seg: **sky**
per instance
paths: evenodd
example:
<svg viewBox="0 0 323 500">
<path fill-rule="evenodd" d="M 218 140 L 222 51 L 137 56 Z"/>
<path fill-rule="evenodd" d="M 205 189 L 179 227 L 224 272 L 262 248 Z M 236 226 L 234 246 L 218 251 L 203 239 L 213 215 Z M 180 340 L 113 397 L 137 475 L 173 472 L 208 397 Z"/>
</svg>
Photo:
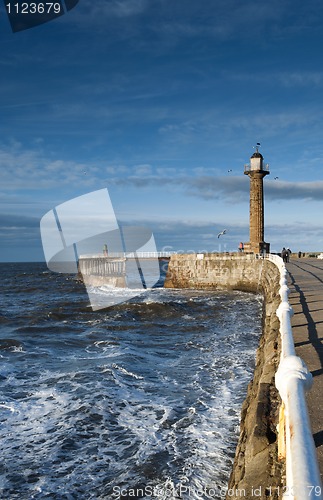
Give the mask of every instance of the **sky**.
<svg viewBox="0 0 323 500">
<path fill-rule="evenodd" d="M 57 19 L 13 34 L 3 2 L 0 6 L 0 177 L 0 261 L 45 261 L 39 228 L 42 217 L 61 203 L 107 187 L 119 225 L 143 225 L 153 231 L 158 251 L 237 251 L 240 241 L 249 242 L 249 178 L 243 173 L 257 142 L 271 173 L 264 180 L 265 202 L 265 238 L 275 253 L 285 246 L 295 251 L 323 251 L 323 4 L 318 0 L 272 0 L 268 2 L 249 0 L 81 0 L 75 7 Z M 226 235 L 216 237 L 225 228 Z"/>
</svg>

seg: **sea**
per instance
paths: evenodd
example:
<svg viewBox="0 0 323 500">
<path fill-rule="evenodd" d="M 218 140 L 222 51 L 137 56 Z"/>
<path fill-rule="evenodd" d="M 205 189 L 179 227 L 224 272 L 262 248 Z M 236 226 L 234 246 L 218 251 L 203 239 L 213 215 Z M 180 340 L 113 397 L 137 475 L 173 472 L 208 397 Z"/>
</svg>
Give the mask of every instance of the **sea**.
<svg viewBox="0 0 323 500">
<path fill-rule="evenodd" d="M 74 275 L 53 273 L 42 263 L 2 263 L 0 267 L 0 323 L 1 327 L 0 346 L 0 461 L 0 498 L 4 500 L 52 499 L 56 500 L 127 499 L 224 499 L 238 439 L 241 406 L 254 370 L 255 354 L 261 332 L 262 296 L 235 291 L 205 291 L 162 288 L 163 270 L 158 285 L 128 300 L 124 289 L 124 301 L 106 309 L 92 311 L 84 284 Z M 102 287 L 95 292 L 104 295 L 106 289 Z"/>
</svg>

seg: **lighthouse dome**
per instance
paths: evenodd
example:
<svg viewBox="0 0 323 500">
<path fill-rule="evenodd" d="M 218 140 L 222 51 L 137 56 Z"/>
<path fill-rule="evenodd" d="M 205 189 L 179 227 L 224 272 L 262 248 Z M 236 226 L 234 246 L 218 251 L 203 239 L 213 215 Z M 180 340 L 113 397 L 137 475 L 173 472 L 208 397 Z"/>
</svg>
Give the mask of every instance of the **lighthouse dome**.
<svg viewBox="0 0 323 500">
<path fill-rule="evenodd" d="M 256 151 L 251 157 L 252 158 L 258 158 L 263 159 L 263 157 L 261 153 L 258 152 L 260 151 Z"/>
</svg>

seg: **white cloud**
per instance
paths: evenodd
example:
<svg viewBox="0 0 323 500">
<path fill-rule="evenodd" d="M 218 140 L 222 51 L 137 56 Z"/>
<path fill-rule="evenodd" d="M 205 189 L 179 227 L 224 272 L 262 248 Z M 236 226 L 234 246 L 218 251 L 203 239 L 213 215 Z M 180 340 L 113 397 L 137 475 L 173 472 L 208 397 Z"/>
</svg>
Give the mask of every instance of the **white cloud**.
<svg viewBox="0 0 323 500">
<path fill-rule="evenodd" d="M 97 175 L 97 169 L 92 165 L 57 159 L 49 159 L 41 149 L 30 150 L 24 150 L 19 143 L 14 143 L 8 146 L 0 146 L 0 167 L 2 178 L 2 188 L 7 190 L 22 189 L 45 189 L 67 185 L 72 185 L 76 183 L 90 186 Z"/>
<path fill-rule="evenodd" d="M 162 189 L 167 186 L 180 191 L 184 194 L 207 200 L 220 200 L 232 203 L 244 202 L 248 199 L 249 187 L 248 179 L 242 175 L 212 175 L 211 172 L 225 170 L 224 168 L 214 168 L 197 167 L 189 172 L 184 168 L 175 168 L 171 166 L 162 168 L 151 163 L 141 163 L 133 165 L 93 163 L 87 162 L 82 163 L 58 158 L 48 158 L 42 149 L 26 150 L 17 142 L 13 142 L 8 146 L 0 145 L 0 167 L 2 174 L 2 188 L 7 190 L 26 189 L 42 190 L 65 186 L 85 187 L 89 190 L 104 182 L 108 185 L 142 188 L 149 187 Z M 281 180 L 265 179 L 265 190 L 266 200 L 302 200 L 323 201 L 323 181 L 293 182 Z"/>
<path fill-rule="evenodd" d="M 108 8 L 111 14 L 120 17 L 127 17 L 139 14 L 145 11 L 147 7 L 147 0 L 112 0 L 109 4 Z"/>
<path fill-rule="evenodd" d="M 122 186 L 133 186 L 138 188 L 153 187 L 175 186 L 182 189 L 183 193 L 207 200 L 220 200 L 232 203 L 248 202 L 249 198 L 249 182 L 246 177 L 233 175 L 223 176 L 201 175 L 194 176 L 182 175 L 177 174 L 166 177 L 162 175 L 129 176 L 110 179 L 110 183 Z M 323 181 L 293 182 L 274 180 L 264 180 L 266 201 L 274 201 L 279 200 L 286 201 L 291 200 L 323 202 Z"/>
<path fill-rule="evenodd" d="M 125 20 L 128 22 L 134 17 L 144 13 L 149 6 L 149 0 L 97 0 L 94 2 L 91 0 L 82 0 L 70 13 L 68 16 L 64 16 L 61 22 L 64 24 L 72 24 L 75 26 L 76 21 L 79 28 L 80 24 L 91 27 L 91 29 L 99 29 L 108 24 L 109 28 L 113 27 L 113 23 L 116 19 Z"/>
<path fill-rule="evenodd" d="M 300 71 L 276 71 L 274 70 L 269 72 L 263 70 L 255 72 L 247 72 L 249 73 L 238 71 L 223 71 L 222 76 L 225 80 L 232 81 L 236 81 L 245 83 L 260 84 L 269 86 L 275 86 L 277 89 L 277 84 L 281 85 L 288 88 L 295 87 L 303 87 L 307 86 L 316 87 L 321 86 L 323 82 L 323 71 L 310 71 L 306 70 Z"/>
</svg>

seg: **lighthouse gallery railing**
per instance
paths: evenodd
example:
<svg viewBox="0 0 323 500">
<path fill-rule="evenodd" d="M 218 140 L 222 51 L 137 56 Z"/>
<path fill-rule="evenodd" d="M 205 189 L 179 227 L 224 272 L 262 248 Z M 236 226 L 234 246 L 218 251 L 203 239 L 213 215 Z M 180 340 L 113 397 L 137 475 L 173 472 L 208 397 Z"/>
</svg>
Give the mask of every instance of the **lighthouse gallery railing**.
<svg viewBox="0 0 323 500">
<path fill-rule="evenodd" d="M 281 303 L 276 312 L 280 322 L 281 346 L 281 354 L 280 363 L 275 378 L 275 382 L 283 402 L 280 415 L 279 452 L 282 456 L 286 455 L 286 484 L 284 498 L 293 499 L 322 499 L 322 487 L 316 453 L 304 392 L 312 386 L 312 376 L 302 359 L 296 356 L 291 324 L 291 318 L 293 311 L 289 303 L 288 298 L 290 291 L 287 284 L 287 270 L 280 256 L 268 254 L 267 258 L 277 265 L 280 271 L 280 291 Z"/>
</svg>

